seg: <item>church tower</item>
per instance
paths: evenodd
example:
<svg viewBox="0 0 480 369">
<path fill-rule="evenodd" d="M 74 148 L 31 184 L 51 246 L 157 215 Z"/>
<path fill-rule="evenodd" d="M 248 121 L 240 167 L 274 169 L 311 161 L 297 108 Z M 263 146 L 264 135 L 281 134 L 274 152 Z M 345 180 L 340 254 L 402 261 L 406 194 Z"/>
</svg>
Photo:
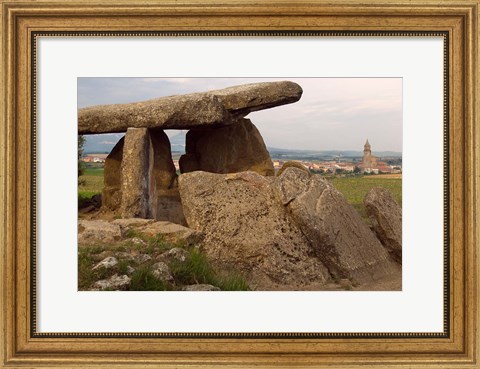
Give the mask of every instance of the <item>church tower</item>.
<svg viewBox="0 0 480 369">
<path fill-rule="evenodd" d="M 367 169 L 371 169 L 376 167 L 376 158 L 372 155 L 371 150 L 371 146 L 368 140 L 369 139 L 367 139 L 365 144 L 363 153 L 364 153 L 362 162 L 362 166 L 364 170 Z"/>
<path fill-rule="evenodd" d="M 368 138 L 364 146 L 363 165 L 364 168 L 370 168 L 372 167 L 371 158 L 371 146 L 368 141 Z"/>
</svg>

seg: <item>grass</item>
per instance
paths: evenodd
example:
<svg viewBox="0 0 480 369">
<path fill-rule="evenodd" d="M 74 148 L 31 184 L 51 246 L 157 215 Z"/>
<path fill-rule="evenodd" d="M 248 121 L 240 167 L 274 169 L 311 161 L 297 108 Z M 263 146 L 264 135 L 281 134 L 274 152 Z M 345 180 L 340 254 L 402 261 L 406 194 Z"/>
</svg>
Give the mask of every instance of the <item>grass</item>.
<svg viewBox="0 0 480 369">
<path fill-rule="evenodd" d="M 103 180 L 104 168 L 86 168 L 83 175 L 78 178 L 83 184 L 79 185 L 78 190 L 78 202 L 80 206 L 87 200 L 93 196 L 102 192 L 104 183 Z"/>
<path fill-rule="evenodd" d="M 104 172 L 104 168 L 102 167 L 98 167 L 100 168 L 86 168 L 85 167 L 83 176 L 96 177 L 102 177 L 103 179 Z"/>
<path fill-rule="evenodd" d="M 103 180 L 104 168 L 86 168 L 83 175 L 79 177 L 79 183 L 81 183 L 78 188 L 78 205 L 80 209 L 86 202 L 92 197 L 98 194 L 102 193 L 104 183 Z"/>
<path fill-rule="evenodd" d="M 80 247 L 78 253 L 78 290 L 89 290 L 95 281 L 108 278 L 114 274 L 127 274 L 128 267 L 132 266 L 135 270 L 130 277 L 131 281 L 129 291 L 154 291 L 181 290 L 184 285 L 197 284 L 210 284 L 226 291 L 245 291 L 250 289 L 243 276 L 230 272 L 226 273 L 219 272 L 214 269 L 205 255 L 195 247 L 187 247 L 180 243 L 168 242 L 161 234 L 152 237 L 135 230 L 130 230 L 127 234 L 128 238 L 136 237 L 142 239 L 146 244 L 135 244 L 127 239 L 111 244 L 84 246 Z M 176 260 L 165 260 L 174 278 L 174 283 L 164 282 L 153 275 L 153 265 L 157 262 L 156 256 L 175 247 L 181 247 L 188 251 L 189 257 L 183 262 Z M 118 264 L 107 270 L 102 268 L 92 271 L 93 266 L 99 261 L 97 255 L 106 250 L 111 251 L 112 256 L 121 251 L 126 252 L 132 251 L 150 255 L 153 259 L 141 265 L 137 265 L 126 257 L 122 258 L 117 256 Z"/>
<path fill-rule="evenodd" d="M 91 270 L 96 263 L 92 257 L 99 251 L 97 247 L 90 247 L 88 248 L 79 248 L 78 257 L 78 286 L 79 290 L 85 290 L 90 288 L 95 281 L 107 278 L 112 272 L 103 268 L 99 268 L 96 270 Z"/>
<path fill-rule="evenodd" d="M 171 285 L 168 284 L 155 277 L 150 267 L 148 266 L 143 266 L 139 268 L 132 274 L 131 279 L 130 290 L 139 291 L 163 291 L 172 290 Z"/>
<path fill-rule="evenodd" d="M 190 256 L 188 260 L 184 262 L 173 261 L 169 265 L 173 276 L 175 280 L 184 285 L 193 284 L 209 284 L 218 287 L 223 291 L 249 291 L 249 286 L 243 277 L 233 272 L 224 273 L 214 270 L 204 254 L 195 248 L 191 248 L 189 251 Z"/>
<path fill-rule="evenodd" d="M 370 176 L 340 177 L 329 178 L 330 180 L 336 189 L 337 189 L 345 196 L 347 200 L 358 212 L 367 223 L 369 222 L 365 207 L 363 204 L 363 199 L 370 189 L 376 187 L 381 187 L 390 190 L 393 194 L 394 197 L 401 207 L 402 203 L 402 178 L 384 178 L 380 175 L 372 175 Z"/>
</svg>

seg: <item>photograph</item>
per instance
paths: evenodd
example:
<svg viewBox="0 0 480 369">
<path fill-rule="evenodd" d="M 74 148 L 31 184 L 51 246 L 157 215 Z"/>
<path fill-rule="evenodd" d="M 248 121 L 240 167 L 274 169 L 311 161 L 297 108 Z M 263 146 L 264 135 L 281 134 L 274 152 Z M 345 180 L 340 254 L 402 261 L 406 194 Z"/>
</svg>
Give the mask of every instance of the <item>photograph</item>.
<svg viewBox="0 0 480 369">
<path fill-rule="evenodd" d="M 410 368 L 477 369 L 480 361 L 480 241 L 480 209 L 479 40 L 480 0 L 430 1 L 351 0 L 338 2 L 323 0 L 206 1 L 132 0 L 75 1 L 51 0 L 0 0 L 2 73 L 0 141 L 0 307 L 0 367 L 11 368 L 353 368 Z"/>
<path fill-rule="evenodd" d="M 78 133 L 78 291 L 402 291 L 402 213 L 403 79 L 398 77 L 260 78 L 162 78 L 78 77 L 77 82 Z"/>
</svg>

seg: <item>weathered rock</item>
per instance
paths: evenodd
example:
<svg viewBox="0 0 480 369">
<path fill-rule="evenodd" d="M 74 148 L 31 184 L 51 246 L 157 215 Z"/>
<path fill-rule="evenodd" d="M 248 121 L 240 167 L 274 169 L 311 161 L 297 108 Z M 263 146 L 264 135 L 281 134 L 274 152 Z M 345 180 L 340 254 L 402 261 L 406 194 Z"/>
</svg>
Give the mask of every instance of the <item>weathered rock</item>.
<svg viewBox="0 0 480 369">
<path fill-rule="evenodd" d="M 134 257 L 135 262 L 138 264 L 142 264 L 146 262 L 151 260 L 153 258 L 150 255 L 146 254 L 139 254 Z"/>
<path fill-rule="evenodd" d="M 300 230 L 289 220 L 283 207 L 276 198 L 272 186 L 273 178 L 265 177 L 253 172 L 245 172 L 223 175 L 204 172 L 192 172 L 179 176 L 179 187 L 185 214 L 189 226 L 206 233 L 203 249 L 213 262 L 217 263 L 221 268 L 237 270 L 247 276 L 249 284 L 253 289 L 262 290 L 275 289 L 279 286 L 290 286 L 294 288 L 314 282 L 321 283 L 329 278 L 327 270 L 317 258 L 312 255 L 307 241 Z"/>
<path fill-rule="evenodd" d="M 180 169 L 182 173 L 199 170 L 215 173 L 232 173 L 246 171 L 253 171 L 263 175 L 274 175 L 274 171 L 273 164 L 264 142 L 257 128 L 247 119 L 242 119 L 237 124 L 225 127 L 200 130 L 192 130 L 187 133 L 186 140 L 186 154 L 180 158 Z"/>
<path fill-rule="evenodd" d="M 138 228 L 138 231 L 142 232 L 142 233 L 151 237 L 158 235 L 163 235 L 165 239 L 171 242 L 180 242 L 186 245 L 193 245 L 202 242 L 204 235 L 203 233 L 193 229 L 177 224 L 165 221 L 157 221 Z"/>
<path fill-rule="evenodd" d="M 94 211 L 96 209 L 95 206 L 91 205 L 86 205 L 88 206 L 84 206 L 81 208 L 79 208 L 79 214 L 84 214 Z"/>
<path fill-rule="evenodd" d="M 137 245 L 142 245 L 142 246 L 146 245 L 146 242 L 140 238 L 136 237 L 134 237 L 129 240 L 132 244 Z"/>
<path fill-rule="evenodd" d="M 391 192 L 382 188 L 372 188 L 367 194 L 364 199 L 364 203 L 368 215 L 372 223 L 374 231 L 376 235 L 395 261 L 402 263 L 402 209 L 395 200 Z"/>
<path fill-rule="evenodd" d="M 162 131 L 154 130 L 150 130 L 150 145 L 149 150 L 148 173 L 149 182 L 148 187 L 149 206 L 148 217 L 158 220 L 167 220 L 181 224 L 185 224 L 178 188 L 176 169 L 172 159 L 170 142 L 167 135 Z"/>
<path fill-rule="evenodd" d="M 162 130 L 149 130 L 141 128 L 129 128 L 124 138 L 123 157 L 121 167 L 121 213 L 124 218 L 136 217 L 175 221 L 179 223 L 185 223 L 176 181 L 176 171 L 171 156 L 170 144 L 168 138 Z M 111 205 L 110 210 L 115 208 Z"/>
<path fill-rule="evenodd" d="M 111 224 L 119 225 L 123 231 L 121 232 L 126 231 L 132 228 L 133 228 L 146 225 L 155 221 L 154 219 L 132 218 L 123 218 L 121 219 L 116 219 L 112 221 L 111 220 Z"/>
<path fill-rule="evenodd" d="M 121 252 L 116 252 L 115 255 L 118 258 L 125 260 L 131 261 L 135 261 L 135 256 L 137 255 L 132 255 L 134 254 L 127 252 L 123 252 L 123 251 Z"/>
<path fill-rule="evenodd" d="M 97 194 L 82 202 L 81 207 L 79 203 L 79 213 L 84 214 L 100 209 L 102 205 L 102 196 L 101 194 Z"/>
<path fill-rule="evenodd" d="M 303 92 L 300 86 L 292 82 L 282 81 L 283 82 L 258 83 L 232 87 L 225 89 L 193 94 L 164 97 L 135 103 L 97 106 L 79 109 L 78 114 L 78 134 L 124 132 L 130 127 L 139 128 L 186 129 L 202 127 L 221 126 L 235 123 L 235 117 L 242 117 L 253 111 L 264 109 L 295 102 L 299 100 Z"/>
<path fill-rule="evenodd" d="M 121 196 L 122 178 L 121 173 L 124 142 L 124 136 L 117 143 L 105 160 L 104 169 L 104 186 L 102 194 L 102 206 L 103 206 L 110 210 L 114 210 L 119 209 L 121 202 L 122 194 Z"/>
<path fill-rule="evenodd" d="M 100 253 L 91 255 L 92 260 L 96 262 L 98 262 L 108 257 L 113 255 L 113 251 L 111 250 L 105 250 L 101 252 Z"/>
<path fill-rule="evenodd" d="M 188 285 L 183 287 L 182 290 L 183 291 L 221 291 L 220 288 L 213 286 L 209 284 L 197 284 L 195 285 Z"/>
<path fill-rule="evenodd" d="M 340 279 L 338 282 L 339 285 L 343 288 L 347 290 L 349 290 L 353 289 L 353 285 L 351 281 L 348 279 Z"/>
<path fill-rule="evenodd" d="M 149 210 L 149 139 L 148 130 L 144 128 L 129 128 L 126 133 L 124 139 L 123 155 L 121 171 L 122 175 L 122 189 L 121 212 L 123 218 L 132 218 L 136 217 L 143 218 L 147 218 Z"/>
<path fill-rule="evenodd" d="M 160 256 L 162 259 L 169 260 L 173 260 L 181 262 L 185 262 L 185 261 L 189 260 L 190 256 L 189 252 L 185 249 L 176 247 L 171 249 Z"/>
<path fill-rule="evenodd" d="M 231 116 L 216 96 L 203 93 L 197 94 L 170 96 L 136 103 L 95 106 L 79 109 L 78 114 L 78 134 L 92 134 L 116 132 L 125 132 L 129 127 L 139 128 L 184 129 L 196 127 L 225 125 L 231 122 Z"/>
<path fill-rule="evenodd" d="M 301 228 L 302 232 L 310 242 L 317 255 L 327 267 L 334 277 L 351 279 L 361 282 L 366 282 L 380 278 L 391 273 L 397 269 L 385 250 L 351 205 L 346 200 L 342 194 L 338 191 L 325 179 L 318 175 L 311 175 L 303 170 L 296 168 L 287 168 L 275 181 L 275 187 L 281 202 L 287 209 L 292 220 Z"/>
<path fill-rule="evenodd" d="M 108 222 L 103 220 L 78 220 L 78 244 L 91 244 L 97 242 L 111 243 L 116 241 L 121 238 L 121 230 L 119 226 Z"/>
<path fill-rule="evenodd" d="M 170 282 L 170 283 L 174 281 L 174 279 L 168 266 L 168 265 L 163 262 L 156 262 L 152 267 L 153 275 L 162 281 L 166 282 Z"/>
<path fill-rule="evenodd" d="M 110 269 L 118 264 L 118 260 L 114 257 L 107 257 L 101 261 L 92 268 L 92 270 L 96 270 L 100 268 Z"/>
<path fill-rule="evenodd" d="M 303 91 L 301 87 L 297 84 L 289 81 L 281 81 L 279 82 L 270 82 L 247 84 L 238 86 L 234 86 L 219 90 L 209 91 L 208 94 L 217 96 L 225 108 L 231 113 L 235 115 L 244 117 L 251 112 L 271 108 L 277 106 L 293 103 L 297 101 L 301 98 Z"/>
<path fill-rule="evenodd" d="M 119 276 L 118 274 L 115 274 L 109 278 L 104 280 L 100 280 L 94 283 L 94 290 L 103 290 L 107 289 L 114 290 L 124 290 L 128 288 L 131 282 L 131 279 L 126 275 Z"/>
<path fill-rule="evenodd" d="M 287 168 L 294 167 L 302 170 L 306 172 L 310 175 L 310 171 L 306 166 L 301 163 L 297 161 L 286 161 L 278 171 L 275 175 L 280 176 Z"/>
</svg>

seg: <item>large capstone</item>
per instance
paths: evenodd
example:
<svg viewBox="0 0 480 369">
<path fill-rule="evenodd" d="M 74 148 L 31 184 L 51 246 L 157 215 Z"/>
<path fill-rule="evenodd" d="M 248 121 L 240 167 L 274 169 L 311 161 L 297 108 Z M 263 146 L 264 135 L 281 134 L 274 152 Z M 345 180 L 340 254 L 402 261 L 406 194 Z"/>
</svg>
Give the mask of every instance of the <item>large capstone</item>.
<svg viewBox="0 0 480 369">
<path fill-rule="evenodd" d="M 250 112 L 295 102 L 300 99 L 303 91 L 298 84 L 287 81 L 249 84 L 224 89 L 200 93 L 164 97 L 136 103 L 107 105 L 89 107 L 78 110 L 78 134 L 91 134 L 121 132 L 126 132 L 128 128 L 187 129 L 230 125 L 236 123 L 239 117 L 244 117 Z"/>
<path fill-rule="evenodd" d="M 216 174 L 204 172 L 193 172 L 179 175 L 179 186 L 186 219 L 189 227 L 203 232 L 205 236 L 203 247 L 208 256 L 221 268 L 238 271 L 246 276 L 251 286 L 258 290 L 283 289 L 300 289 L 312 284 L 323 285 L 329 277 L 328 271 L 322 263 L 314 254 L 301 230 L 288 217 L 283 206 L 276 197 L 272 187 L 273 177 L 265 177 L 253 172 L 244 172 L 232 174 Z"/>
<path fill-rule="evenodd" d="M 386 189 L 382 188 L 372 188 L 367 194 L 364 199 L 364 203 L 368 215 L 372 223 L 374 232 L 395 261 L 402 263 L 402 209 L 396 201 L 392 193 Z"/>
<path fill-rule="evenodd" d="M 347 278 L 361 283 L 374 281 L 390 274 L 399 268 L 391 259 L 385 249 L 368 227 L 362 220 L 352 205 L 348 204 L 344 196 L 327 180 L 318 175 L 312 175 L 301 169 L 289 167 L 275 180 L 275 188 L 279 199 L 286 209 L 291 219 L 301 230 L 312 246 L 315 253 L 328 269 L 331 275 L 337 278 Z"/>
<path fill-rule="evenodd" d="M 253 171 L 265 176 L 274 175 L 274 167 L 268 151 L 264 142 L 257 128 L 248 119 L 240 118 L 239 122 L 231 126 L 198 130 L 192 130 L 187 133 L 186 140 L 186 153 L 180 159 L 180 171 L 184 173 L 200 170 L 215 173 L 232 173 L 244 171 Z"/>
</svg>

